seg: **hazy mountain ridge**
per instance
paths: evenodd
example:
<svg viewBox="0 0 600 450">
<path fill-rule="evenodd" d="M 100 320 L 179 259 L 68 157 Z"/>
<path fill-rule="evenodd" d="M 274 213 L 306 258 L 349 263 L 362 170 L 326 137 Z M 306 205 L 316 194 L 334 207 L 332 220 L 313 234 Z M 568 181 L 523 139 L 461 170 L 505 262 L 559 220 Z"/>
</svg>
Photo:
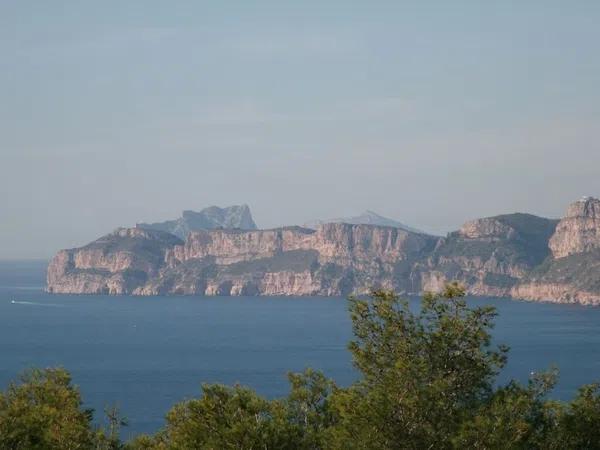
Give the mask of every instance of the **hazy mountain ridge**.
<svg viewBox="0 0 600 450">
<path fill-rule="evenodd" d="M 369 224 L 325 223 L 313 228 L 287 227 L 268 230 L 202 229 L 190 232 L 185 240 L 157 231 L 150 231 L 143 228 L 122 229 L 83 248 L 60 251 L 48 267 L 48 288 L 49 292 L 152 295 L 161 294 L 248 295 L 341 295 L 366 293 L 375 288 L 393 289 L 399 292 L 410 293 L 439 289 L 448 281 L 457 280 L 463 283 L 472 295 L 501 296 L 527 299 L 600 304 L 600 200 L 584 199 L 570 206 L 566 216 L 560 221 L 522 213 L 508 214 L 469 221 L 458 230 L 442 237 L 408 231 L 398 227 Z"/>
<path fill-rule="evenodd" d="M 316 229 L 320 225 L 328 223 L 337 223 L 360 224 L 371 225 L 388 226 L 397 228 L 416 233 L 425 233 L 420 230 L 413 228 L 395 220 L 384 217 L 370 210 L 366 210 L 366 211 L 357 216 L 330 219 L 326 220 L 316 220 L 305 223 L 303 226 L 309 228 Z"/>
<path fill-rule="evenodd" d="M 236 205 L 223 208 L 215 206 L 205 208 L 198 212 L 188 210 L 182 211 L 182 216 L 178 219 L 154 223 L 140 223 L 135 226 L 138 228 L 167 232 L 173 234 L 181 239 L 185 239 L 190 231 L 195 231 L 203 229 L 230 228 L 236 228 L 250 230 L 257 229 L 248 205 L 243 205 Z"/>
</svg>

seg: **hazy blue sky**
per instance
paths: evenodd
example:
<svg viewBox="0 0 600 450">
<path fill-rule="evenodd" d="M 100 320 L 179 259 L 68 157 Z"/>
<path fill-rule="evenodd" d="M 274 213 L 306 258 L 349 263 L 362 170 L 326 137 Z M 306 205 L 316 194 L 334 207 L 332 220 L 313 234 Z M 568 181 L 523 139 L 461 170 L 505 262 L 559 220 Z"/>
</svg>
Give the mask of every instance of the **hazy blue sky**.
<svg viewBox="0 0 600 450">
<path fill-rule="evenodd" d="M 532 1 L 296 2 L 54 1 L 0 0 L 0 258 L 49 256 L 59 248 L 81 245 L 121 225 L 175 218 L 181 210 L 248 202 L 259 226 L 269 227 L 372 210 L 430 232 L 445 233 L 471 218 L 520 210 L 553 217 L 561 215 L 568 203 L 584 194 L 600 196 L 600 1 Z"/>
</svg>

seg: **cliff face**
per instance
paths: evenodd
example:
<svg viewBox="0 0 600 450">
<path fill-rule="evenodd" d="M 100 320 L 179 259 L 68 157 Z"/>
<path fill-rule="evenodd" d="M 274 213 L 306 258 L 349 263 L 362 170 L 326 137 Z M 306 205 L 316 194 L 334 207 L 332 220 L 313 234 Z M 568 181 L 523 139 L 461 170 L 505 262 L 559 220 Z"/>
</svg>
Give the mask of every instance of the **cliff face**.
<svg viewBox="0 0 600 450">
<path fill-rule="evenodd" d="M 58 293 L 130 293 L 142 295 L 164 294 L 249 295 L 344 295 L 354 292 L 366 292 L 375 287 L 403 290 L 420 288 L 416 279 L 398 277 L 399 265 L 408 266 L 435 247 L 438 237 L 407 232 L 396 228 L 337 223 L 321 225 L 317 230 L 295 227 L 250 231 L 218 229 L 191 232 L 185 242 L 165 233 L 140 229 L 122 229 L 79 249 L 63 250 L 52 261 L 48 270 L 48 291 Z"/>
<path fill-rule="evenodd" d="M 553 254 L 554 258 L 560 258 L 575 254 L 587 252 L 600 248 L 600 200 L 592 198 L 585 198 L 570 205 L 565 216 L 557 226 L 555 235 L 550 239 L 549 246 Z"/>
<path fill-rule="evenodd" d="M 47 273 L 47 288 L 49 292 L 60 293 L 126 294 L 131 292 L 137 287 L 144 284 L 147 279 L 157 275 L 164 262 L 166 250 L 183 242 L 172 234 L 134 228 L 129 229 L 121 228 L 81 248 L 60 251 L 53 259 L 49 265 Z"/>
<path fill-rule="evenodd" d="M 314 232 L 311 230 L 295 227 L 270 230 L 245 231 L 237 230 L 203 230 L 190 233 L 184 245 L 176 246 L 167 255 L 168 264 L 172 266 L 178 263 L 193 259 L 200 259 L 212 256 L 217 264 L 228 264 L 260 258 L 270 257 L 280 252 L 310 247 L 309 239 Z"/>
<path fill-rule="evenodd" d="M 544 300 L 561 302 L 591 304 L 596 305 L 600 304 L 600 200 L 592 198 L 585 198 L 570 205 L 565 216 L 557 225 L 556 231 L 549 241 L 549 245 L 552 255 L 542 264 L 534 268 L 521 283 L 511 291 L 511 296 L 532 300 Z"/>
<path fill-rule="evenodd" d="M 600 250 L 574 254 L 557 259 L 551 258 L 536 268 L 518 285 L 513 288 L 510 294 L 516 298 L 551 301 L 562 303 L 579 303 L 593 305 L 600 305 Z"/>
<path fill-rule="evenodd" d="M 402 293 L 440 290 L 447 282 L 457 280 L 464 284 L 470 294 L 600 304 L 600 200 L 586 199 L 570 206 L 565 217 L 560 222 L 527 214 L 512 214 L 468 221 L 459 230 L 442 238 L 391 227 L 360 224 L 332 223 L 319 225 L 316 230 L 299 227 L 289 227 L 267 230 L 218 229 L 190 231 L 185 242 L 168 233 L 140 228 L 120 229 L 84 247 L 59 252 L 48 267 L 48 288 L 49 292 L 152 295 L 165 294 L 234 295 L 343 295 L 368 292 L 374 288 L 392 289 Z"/>
<path fill-rule="evenodd" d="M 511 214 L 470 221 L 463 225 L 459 231 L 450 234 L 445 238 L 441 239 L 432 254 L 423 265 L 421 275 L 421 290 L 438 291 L 449 281 L 458 281 L 465 285 L 470 293 L 474 295 L 499 296 L 509 296 L 513 286 L 517 285 L 532 269 L 543 261 L 549 254 L 547 243 L 556 225 L 556 221 L 527 214 Z"/>
<path fill-rule="evenodd" d="M 176 246 L 166 254 L 166 267 L 158 277 L 135 292 L 142 294 L 153 294 L 164 293 L 236 295 L 254 293 L 269 295 L 345 295 L 352 292 L 366 292 L 375 287 L 398 288 L 399 284 L 395 272 L 398 263 L 418 258 L 422 253 L 432 249 L 437 241 L 435 237 L 407 232 L 395 228 L 332 223 L 319 226 L 316 231 L 299 227 L 244 232 L 237 230 L 210 230 L 190 233 L 185 244 Z"/>
</svg>

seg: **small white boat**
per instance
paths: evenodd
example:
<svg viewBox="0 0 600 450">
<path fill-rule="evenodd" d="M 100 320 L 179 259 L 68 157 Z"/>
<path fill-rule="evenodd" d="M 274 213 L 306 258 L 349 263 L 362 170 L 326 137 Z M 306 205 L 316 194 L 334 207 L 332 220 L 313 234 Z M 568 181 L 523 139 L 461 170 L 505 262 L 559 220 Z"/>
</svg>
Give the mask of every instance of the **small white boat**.
<svg viewBox="0 0 600 450">
<path fill-rule="evenodd" d="M 14 300 L 12 300 L 11 303 L 14 304 L 17 302 Z"/>
</svg>

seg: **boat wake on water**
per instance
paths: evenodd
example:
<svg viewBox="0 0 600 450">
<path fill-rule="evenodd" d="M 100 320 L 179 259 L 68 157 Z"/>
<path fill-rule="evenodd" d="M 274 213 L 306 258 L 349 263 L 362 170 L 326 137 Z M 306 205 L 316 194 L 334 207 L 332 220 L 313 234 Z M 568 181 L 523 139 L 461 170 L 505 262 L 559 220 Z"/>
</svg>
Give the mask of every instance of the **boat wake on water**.
<svg viewBox="0 0 600 450">
<path fill-rule="evenodd" d="M 25 305 L 36 306 L 40 306 L 59 307 L 63 307 L 64 305 L 55 304 L 49 303 L 37 302 L 23 301 L 11 300 L 11 304 Z"/>
</svg>

